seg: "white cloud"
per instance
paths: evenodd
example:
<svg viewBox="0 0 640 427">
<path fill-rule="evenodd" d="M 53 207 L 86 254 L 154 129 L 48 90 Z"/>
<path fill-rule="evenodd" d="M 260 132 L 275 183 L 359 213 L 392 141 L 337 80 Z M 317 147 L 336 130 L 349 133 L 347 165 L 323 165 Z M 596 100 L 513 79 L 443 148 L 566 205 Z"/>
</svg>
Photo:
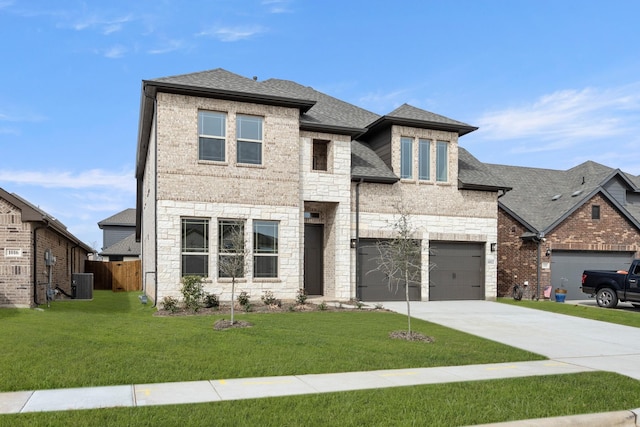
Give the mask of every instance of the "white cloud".
<svg viewBox="0 0 640 427">
<path fill-rule="evenodd" d="M 263 0 L 262 5 L 269 7 L 269 12 L 275 14 L 287 13 L 291 13 L 293 11 L 289 7 L 291 2 L 288 0 Z"/>
<path fill-rule="evenodd" d="M 531 104 L 486 113 L 474 122 L 480 127 L 479 131 L 484 139 L 502 140 L 535 139 L 544 143 L 536 147 L 536 151 L 548 150 L 572 145 L 580 141 L 611 137 L 637 131 L 640 127 L 638 116 L 640 112 L 640 83 L 621 87 L 605 89 L 587 88 L 580 90 L 564 90 L 542 96 Z"/>
<path fill-rule="evenodd" d="M 170 40 L 162 43 L 163 46 L 155 49 L 151 49 L 147 51 L 150 54 L 156 55 L 157 54 L 163 54 L 172 52 L 178 50 L 182 49 L 185 45 L 182 40 Z"/>
<path fill-rule="evenodd" d="M 124 55 L 128 50 L 127 48 L 121 45 L 115 45 L 103 51 L 102 54 L 107 58 L 113 59 L 117 59 L 123 57 Z"/>
<path fill-rule="evenodd" d="M 133 170 L 125 170 L 117 172 L 98 169 L 93 169 L 79 172 L 63 171 L 40 171 L 18 170 L 9 170 L 5 169 L 0 171 L 0 182 L 8 182 L 21 185 L 26 185 L 39 186 L 45 188 L 87 189 L 96 188 L 105 188 L 120 192 L 135 193 L 136 189 L 134 174 Z"/>
<path fill-rule="evenodd" d="M 96 15 L 90 15 L 74 19 L 72 23 L 67 25 L 77 31 L 81 31 L 91 29 L 96 29 L 104 35 L 109 35 L 121 31 L 124 25 L 125 24 L 133 20 L 132 16 L 130 15 L 123 16 L 112 19 Z M 62 24 L 64 28 L 67 24 Z"/>
<path fill-rule="evenodd" d="M 14 1 L 10 0 L 0 0 L 0 9 L 2 9 L 10 6 L 14 4 Z"/>
<path fill-rule="evenodd" d="M 266 32 L 266 29 L 260 26 L 239 26 L 235 27 L 218 27 L 203 31 L 197 34 L 197 36 L 203 36 L 214 37 L 224 42 L 232 42 L 251 38 L 259 34 Z"/>
</svg>

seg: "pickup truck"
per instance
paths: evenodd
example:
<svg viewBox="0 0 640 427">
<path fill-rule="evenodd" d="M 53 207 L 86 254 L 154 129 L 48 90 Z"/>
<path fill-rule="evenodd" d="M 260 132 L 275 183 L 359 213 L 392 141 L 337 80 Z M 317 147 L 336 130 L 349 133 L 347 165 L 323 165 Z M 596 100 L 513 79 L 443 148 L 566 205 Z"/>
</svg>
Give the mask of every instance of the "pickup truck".
<svg viewBox="0 0 640 427">
<path fill-rule="evenodd" d="M 618 270 L 620 271 L 584 270 L 582 277 L 582 292 L 596 297 L 597 304 L 601 307 L 608 308 L 612 308 L 616 307 L 619 301 L 632 303 L 634 307 L 640 308 L 640 259 L 636 259 L 632 263 L 630 267 L 627 271 Z"/>
</svg>

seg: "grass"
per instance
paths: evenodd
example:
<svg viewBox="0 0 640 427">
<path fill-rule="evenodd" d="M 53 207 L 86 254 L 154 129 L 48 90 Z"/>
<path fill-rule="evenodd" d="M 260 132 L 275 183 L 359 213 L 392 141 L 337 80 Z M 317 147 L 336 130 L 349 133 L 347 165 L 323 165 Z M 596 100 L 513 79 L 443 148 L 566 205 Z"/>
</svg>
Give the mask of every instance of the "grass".
<svg viewBox="0 0 640 427">
<path fill-rule="evenodd" d="M 498 302 L 519 306 L 579 317 L 634 327 L 640 327 L 640 312 L 635 309 L 622 308 L 610 309 L 606 309 L 599 307 L 582 305 L 569 303 L 558 303 L 551 301 L 535 301 L 527 300 L 515 301 L 510 298 L 499 298 Z"/>
<path fill-rule="evenodd" d="M 422 321 L 412 320 L 413 330 L 435 338 L 435 343 L 410 342 L 388 339 L 389 332 L 406 328 L 406 316 L 382 311 L 355 311 L 253 314 L 237 313 L 237 319 L 254 322 L 253 328 L 213 331 L 213 323 L 222 316 L 190 316 L 156 317 L 152 307 L 140 304 L 136 294 L 95 291 L 93 301 L 53 302 L 51 308 L 42 310 L 0 310 L 0 349 L 0 391 L 4 391 L 264 376 L 537 360 L 543 357 Z M 596 372 L 580 374 L 434 385 L 200 404 L 0 415 L 0 426 L 73 426 L 96 425 L 159 426 L 258 425 L 262 426 L 333 425 L 418 425 L 451 426 L 627 409 L 637 406 L 640 382 L 613 373 Z M 550 304 L 555 309 L 567 311 L 569 304 Z"/>
<path fill-rule="evenodd" d="M 596 372 L 579 374 L 393 388 L 300 396 L 257 399 L 200 404 L 23 414 L 0 416 L 0 426 L 82 426 L 91 425 L 114 426 L 173 426 L 177 425 L 198 426 L 290 426 L 313 425 L 338 426 L 457 426 L 525 419 L 630 409 L 637 406 L 637 396 L 640 392 L 640 382 L 616 374 Z"/>
<path fill-rule="evenodd" d="M 435 338 L 435 344 L 388 339 L 389 332 L 406 328 L 406 316 L 383 311 L 327 311 L 292 313 L 238 313 L 235 318 L 255 323 L 251 328 L 213 331 L 214 321 L 224 316 L 186 316 L 156 317 L 151 307 L 140 304 L 136 293 L 113 293 L 109 291 L 95 291 L 93 301 L 59 301 L 42 311 L 13 309 L 0 310 L 0 322 L 3 332 L 0 336 L 0 391 L 7 391 L 199 380 L 318 373 L 473 364 L 544 359 L 538 355 L 418 320 L 412 322 L 413 330 Z"/>
</svg>

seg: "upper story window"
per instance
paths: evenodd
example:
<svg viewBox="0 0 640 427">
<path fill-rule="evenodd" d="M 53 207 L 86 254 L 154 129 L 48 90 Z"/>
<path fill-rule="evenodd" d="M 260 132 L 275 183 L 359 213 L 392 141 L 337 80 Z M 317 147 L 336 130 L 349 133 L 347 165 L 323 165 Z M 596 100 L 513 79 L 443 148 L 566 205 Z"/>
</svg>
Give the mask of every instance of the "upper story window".
<svg viewBox="0 0 640 427">
<path fill-rule="evenodd" d="M 328 147 L 329 143 L 327 141 L 315 140 L 313 142 L 312 165 L 312 170 L 317 171 L 328 171 Z"/>
<path fill-rule="evenodd" d="M 413 142 L 412 138 L 402 137 L 401 140 L 401 158 L 400 173 L 400 177 L 404 179 L 409 179 L 413 178 Z"/>
<path fill-rule="evenodd" d="M 225 161 L 226 121 L 226 114 L 217 112 L 199 111 L 198 116 L 198 125 L 199 143 L 198 150 L 199 160 L 221 161 Z"/>
<path fill-rule="evenodd" d="M 263 125 L 263 118 L 259 117 L 238 115 L 236 119 L 237 123 L 237 162 L 240 163 L 262 165 L 262 160 Z"/>
<path fill-rule="evenodd" d="M 600 205 L 592 205 L 592 220 L 599 220 L 600 218 Z"/>
<path fill-rule="evenodd" d="M 448 182 L 448 143 L 443 141 L 437 141 L 436 146 L 436 180 L 439 182 Z"/>
<path fill-rule="evenodd" d="M 431 140 L 419 139 L 419 154 L 418 152 L 419 160 L 419 180 L 430 180 L 430 160 Z"/>
<path fill-rule="evenodd" d="M 208 235 L 209 221 L 206 219 L 182 219 L 181 245 L 182 259 L 182 276 L 193 275 L 204 276 L 208 276 L 209 246 L 209 239 Z"/>
</svg>

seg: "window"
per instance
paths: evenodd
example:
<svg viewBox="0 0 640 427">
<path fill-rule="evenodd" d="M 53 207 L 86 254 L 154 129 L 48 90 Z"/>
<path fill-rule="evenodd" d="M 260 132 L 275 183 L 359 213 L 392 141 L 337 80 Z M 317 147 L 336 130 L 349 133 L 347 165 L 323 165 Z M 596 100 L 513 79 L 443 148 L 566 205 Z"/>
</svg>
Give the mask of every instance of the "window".
<svg viewBox="0 0 640 427">
<path fill-rule="evenodd" d="M 438 141 L 436 145 L 436 180 L 439 182 L 447 182 L 448 178 L 448 142 Z"/>
<path fill-rule="evenodd" d="M 412 153 L 413 149 L 413 142 L 412 138 L 401 137 L 401 170 L 400 172 L 401 178 L 407 178 L 409 179 L 413 177 L 412 167 L 413 159 Z"/>
<path fill-rule="evenodd" d="M 208 235 L 209 221 L 206 219 L 182 219 L 181 245 L 182 259 L 182 276 L 193 275 L 208 277 L 208 264 L 209 258 L 208 254 L 209 250 Z"/>
<path fill-rule="evenodd" d="M 248 164 L 262 164 L 262 149 L 263 127 L 263 119 L 259 117 L 237 115 L 237 162 Z"/>
<path fill-rule="evenodd" d="M 599 220 L 600 218 L 600 206 L 598 205 L 593 205 L 592 208 L 592 220 Z"/>
<path fill-rule="evenodd" d="M 431 141 L 429 140 L 419 139 L 419 180 L 430 180 L 430 155 Z"/>
<path fill-rule="evenodd" d="M 327 171 L 328 155 L 328 141 L 320 141 L 314 140 L 313 143 L 312 166 L 312 169 L 318 171 Z"/>
<path fill-rule="evenodd" d="M 253 231 L 254 269 L 253 276 L 256 278 L 274 278 L 278 276 L 278 223 L 273 221 L 253 221 Z"/>
<path fill-rule="evenodd" d="M 221 161 L 225 161 L 226 116 L 224 113 L 209 112 L 201 111 L 200 110 L 198 120 L 199 146 L 199 160 Z"/>
<path fill-rule="evenodd" d="M 245 255 L 244 222 L 240 220 L 219 220 L 218 223 L 218 250 L 219 254 L 218 259 L 218 277 L 244 277 Z"/>
</svg>

